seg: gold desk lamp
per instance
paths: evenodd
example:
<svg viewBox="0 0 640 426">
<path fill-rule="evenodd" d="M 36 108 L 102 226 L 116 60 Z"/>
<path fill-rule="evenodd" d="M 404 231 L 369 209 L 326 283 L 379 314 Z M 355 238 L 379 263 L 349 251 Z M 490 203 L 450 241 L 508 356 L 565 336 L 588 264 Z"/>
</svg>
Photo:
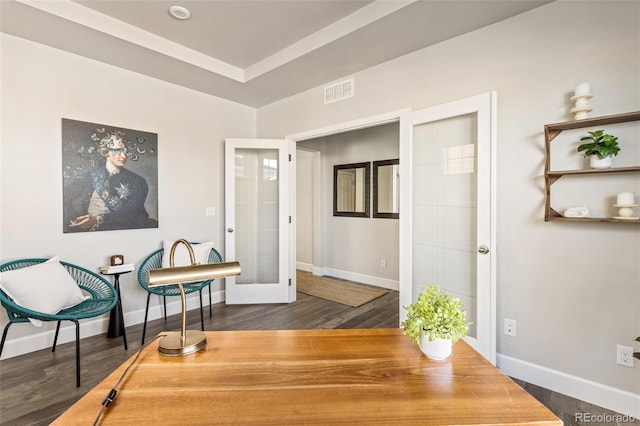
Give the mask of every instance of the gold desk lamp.
<svg viewBox="0 0 640 426">
<path fill-rule="evenodd" d="M 190 243 L 183 239 L 179 239 L 172 245 L 170 253 L 170 267 L 149 270 L 149 287 L 177 284 L 180 290 L 182 307 L 182 324 L 180 333 L 176 332 L 170 333 L 159 341 L 158 353 L 168 356 L 181 356 L 196 352 L 204 348 L 206 344 L 206 335 L 200 330 L 186 330 L 186 299 L 183 283 L 194 282 L 237 275 L 242 272 L 238 261 L 206 264 L 196 264 L 194 251 Z M 187 266 L 174 267 L 174 256 L 176 248 L 179 244 L 184 244 L 189 252 L 191 265 Z"/>
</svg>

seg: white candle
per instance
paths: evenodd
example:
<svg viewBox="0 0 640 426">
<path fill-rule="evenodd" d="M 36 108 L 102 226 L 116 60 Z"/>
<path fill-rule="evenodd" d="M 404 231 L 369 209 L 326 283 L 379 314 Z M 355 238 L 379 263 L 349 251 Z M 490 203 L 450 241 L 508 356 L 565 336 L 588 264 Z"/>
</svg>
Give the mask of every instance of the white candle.
<svg viewBox="0 0 640 426">
<path fill-rule="evenodd" d="M 630 192 L 622 192 L 617 194 L 617 205 L 631 205 L 635 204 L 634 199 L 634 193 Z"/>
<path fill-rule="evenodd" d="M 577 85 L 575 89 L 575 96 L 581 96 L 590 95 L 590 87 L 589 83 L 584 82 Z"/>
</svg>

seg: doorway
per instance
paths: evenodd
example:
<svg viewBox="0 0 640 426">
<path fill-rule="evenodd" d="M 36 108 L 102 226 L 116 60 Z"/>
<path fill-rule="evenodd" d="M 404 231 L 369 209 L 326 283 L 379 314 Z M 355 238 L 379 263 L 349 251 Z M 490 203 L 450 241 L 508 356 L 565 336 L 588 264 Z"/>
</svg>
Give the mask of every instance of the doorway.
<svg viewBox="0 0 640 426">
<path fill-rule="evenodd" d="M 399 158 L 399 125 L 397 121 L 360 129 L 344 131 L 296 142 L 296 211 L 297 217 L 296 242 L 296 265 L 298 269 L 318 275 L 324 275 L 398 291 L 399 267 L 399 231 L 398 218 L 387 218 L 336 216 L 333 211 L 334 166 L 357 163 L 366 163 L 370 165 L 376 162 Z M 372 179 L 365 183 L 371 188 Z"/>
</svg>

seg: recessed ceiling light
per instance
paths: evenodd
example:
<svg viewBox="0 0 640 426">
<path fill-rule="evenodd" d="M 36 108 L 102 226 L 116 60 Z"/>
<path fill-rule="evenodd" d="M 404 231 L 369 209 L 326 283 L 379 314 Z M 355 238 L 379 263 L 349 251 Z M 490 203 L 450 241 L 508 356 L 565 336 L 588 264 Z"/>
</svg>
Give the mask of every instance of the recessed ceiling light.
<svg viewBox="0 0 640 426">
<path fill-rule="evenodd" d="M 169 11 L 170 15 L 177 19 L 184 20 L 189 19 L 191 14 L 189 10 L 184 7 L 175 5 L 169 8 Z"/>
</svg>

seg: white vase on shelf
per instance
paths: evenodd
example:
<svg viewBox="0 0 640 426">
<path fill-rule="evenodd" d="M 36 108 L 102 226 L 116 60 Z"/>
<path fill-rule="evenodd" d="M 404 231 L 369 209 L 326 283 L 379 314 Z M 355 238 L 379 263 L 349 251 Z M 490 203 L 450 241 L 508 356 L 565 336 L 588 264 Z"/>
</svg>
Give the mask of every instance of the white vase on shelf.
<svg viewBox="0 0 640 426">
<path fill-rule="evenodd" d="M 593 108 L 588 104 L 588 100 L 593 96 L 590 92 L 590 87 L 589 83 L 581 83 L 576 86 L 574 95 L 570 99 L 571 101 L 575 101 L 575 107 L 570 109 L 570 113 L 574 115 L 576 120 L 584 119 L 588 117 L 588 113 L 592 111 Z"/>
<path fill-rule="evenodd" d="M 592 155 L 588 158 L 590 158 L 590 167 L 596 169 L 604 169 L 609 168 L 612 166 L 613 162 L 613 158 L 612 156 L 608 156 L 602 159 L 601 159 L 596 155 Z"/>
</svg>

